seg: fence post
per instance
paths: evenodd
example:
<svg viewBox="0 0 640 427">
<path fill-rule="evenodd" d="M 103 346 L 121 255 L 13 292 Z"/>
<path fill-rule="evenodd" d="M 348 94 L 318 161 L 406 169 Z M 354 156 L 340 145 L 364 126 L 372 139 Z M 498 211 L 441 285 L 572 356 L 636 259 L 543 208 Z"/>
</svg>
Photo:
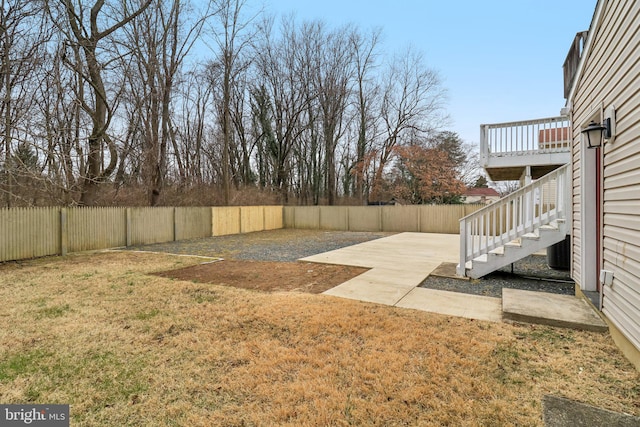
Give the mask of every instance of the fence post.
<svg viewBox="0 0 640 427">
<path fill-rule="evenodd" d="M 291 207 L 291 212 L 293 212 L 293 215 L 291 215 L 291 228 L 298 228 L 296 224 L 296 212 L 297 210 L 295 206 L 292 209 Z"/>
<path fill-rule="evenodd" d="M 345 213 L 346 219 L 345 217 L 346 230 L 344 231 L 350 231 L 349 214 L 349 206 L 345 206 Z"/>
<path fill-rule="evenodd" d="M 210 209 L 209 209 L 211 212 L 211 223 L 210 225 L 211 233 L 209 233 L 209 237 L 211 237 L 215 236 L 216 229 L 214 225 L 216 220 L 216 214 L 215 209 L 212 205 Z"/>
<path fill-rule="evenodd" d="M 68 251 L 68 238 L 67 215 L 67 208 L 60 208 L 60 238 L 61 256 L 66 256 Z"/>
<path fill-rule="evenodd" d="M 173 209 L 173 241 L 176 241 L 177 237 L 177 209 L 175 206 Z"/>
<path fill-rule="evenodd" d="M 132 242 L 132 227 L 131 208 L 126 208 L 125 211 L 125 223 L 126 241 L 126 245 L 127 247 L 131 246 Z"/>
</svg>

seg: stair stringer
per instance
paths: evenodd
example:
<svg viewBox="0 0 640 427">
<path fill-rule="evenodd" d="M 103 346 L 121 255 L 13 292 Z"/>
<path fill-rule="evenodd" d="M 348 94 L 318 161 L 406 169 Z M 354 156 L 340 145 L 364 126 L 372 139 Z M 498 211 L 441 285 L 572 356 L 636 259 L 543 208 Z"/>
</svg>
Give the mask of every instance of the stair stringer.
<svg viewBox="0 0 640 427">
<path fill-rule="evenodd" d="M 532 233 L 525 234 L 522 237 L 494 250 L 471 261 L 467 262 L 465 276 L 478 279 L 501 268 L 560 242 L 566 238 L 567 232 L 564 220 L 558 220 L 546 225 L 541 226 Z"/>
</svg>

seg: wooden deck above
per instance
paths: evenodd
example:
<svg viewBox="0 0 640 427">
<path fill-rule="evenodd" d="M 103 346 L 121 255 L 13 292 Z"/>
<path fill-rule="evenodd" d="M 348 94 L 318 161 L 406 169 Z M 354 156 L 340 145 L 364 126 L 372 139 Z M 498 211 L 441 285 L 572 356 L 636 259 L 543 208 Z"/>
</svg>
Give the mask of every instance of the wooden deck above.
<svg viewBox="0 0 640 427">
<path fill-rule="evenodd" d="M 537 179 L 571 161 L 571 129 L 568 117 L 556 117 L 543 119 L 485 125 L 481 125 L 480 162 L 492 181 L 519 180 L 525 172 L 527 167 L 530 167 L 531 179 Z"/>
<path fill-rule="evenodd" d="M 526 167 L 524 166 L 502 167 L 484 167 L 490 181 L 494 182 L 503 181 L 513 181 L 520 180 L 524 175 Z M 565 164 L 554 164 L 550 165 L 531 166 L 531 178 L 536 180 L 558 168 Z"/>
</svg>

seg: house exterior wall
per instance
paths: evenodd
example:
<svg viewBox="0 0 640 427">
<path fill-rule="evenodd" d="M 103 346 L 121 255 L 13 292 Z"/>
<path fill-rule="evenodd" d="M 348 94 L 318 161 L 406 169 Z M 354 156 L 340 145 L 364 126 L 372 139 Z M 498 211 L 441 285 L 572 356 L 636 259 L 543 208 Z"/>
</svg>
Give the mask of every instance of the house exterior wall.
<svg viewBox="0 0 640 427">
<path fill-rule="evenodd" d="M 582 290 L 592 290 L 595 278 L 589 267 L 594 249 L 589 224 L 598 220 L 595 216 L 596 209 L 587 202 L 595 200 L 588 195 L 595 192 L 594 174 L 597 151 L 586 149 L 580 132 L 590 120 L 602 121 L 605 110 L 614 105 L 616 110 L 616 126 L 614 138 L 606 143 L 601 150 L 602 172 L 602 211 L 601 268 L 615 273 L 612 285 L 602 287 L 602 310 L 608 319 L 633 346 L 640 351 L 640 47 L 640 3 L 636 0 L 599 0 L 577 77 L 568 101 L 571 111 L 574 138 L 572 151 L 573 165 L 573 215 L 572 276 Z"/>
</svg>

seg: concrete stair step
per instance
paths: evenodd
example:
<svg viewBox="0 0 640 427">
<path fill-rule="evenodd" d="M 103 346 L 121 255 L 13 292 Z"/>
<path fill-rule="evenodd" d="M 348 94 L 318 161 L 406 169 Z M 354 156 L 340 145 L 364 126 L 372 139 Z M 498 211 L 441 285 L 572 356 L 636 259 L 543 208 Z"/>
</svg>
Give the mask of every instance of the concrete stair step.
<svg viewBox="0 0 640 427">
<path fill-rule="evenodd" d="M 486 254 L 484 254 L 477 257 L 472 260 L 472 265 L 477 262 L 478 263 L 487 263 L 488 261 L 488 255 Z"/>
<path fill-rule="evenodd" d="M 599 332 L 605 332 L 609 329 L 606 324 L 586 300 L 572 296 L 505 288 L 502 289 L 502 301 L 503 319 L 520 322 L 539 324 Z"/>
<path fill-rule="evenodd" d="M 543 225 L 539 227 L 539 230 L 550 231 L 558 231 L 559 229 L 558 227 L 550 224 L 546 225 Z"/>
<path fill-rule="evenodd" d="M 500 256 L 503 256 L 505 251 L 505 247 L 503 246 L 502 246 L 489 251 L 490 256 L 491 255 Z"/>
</svg>

